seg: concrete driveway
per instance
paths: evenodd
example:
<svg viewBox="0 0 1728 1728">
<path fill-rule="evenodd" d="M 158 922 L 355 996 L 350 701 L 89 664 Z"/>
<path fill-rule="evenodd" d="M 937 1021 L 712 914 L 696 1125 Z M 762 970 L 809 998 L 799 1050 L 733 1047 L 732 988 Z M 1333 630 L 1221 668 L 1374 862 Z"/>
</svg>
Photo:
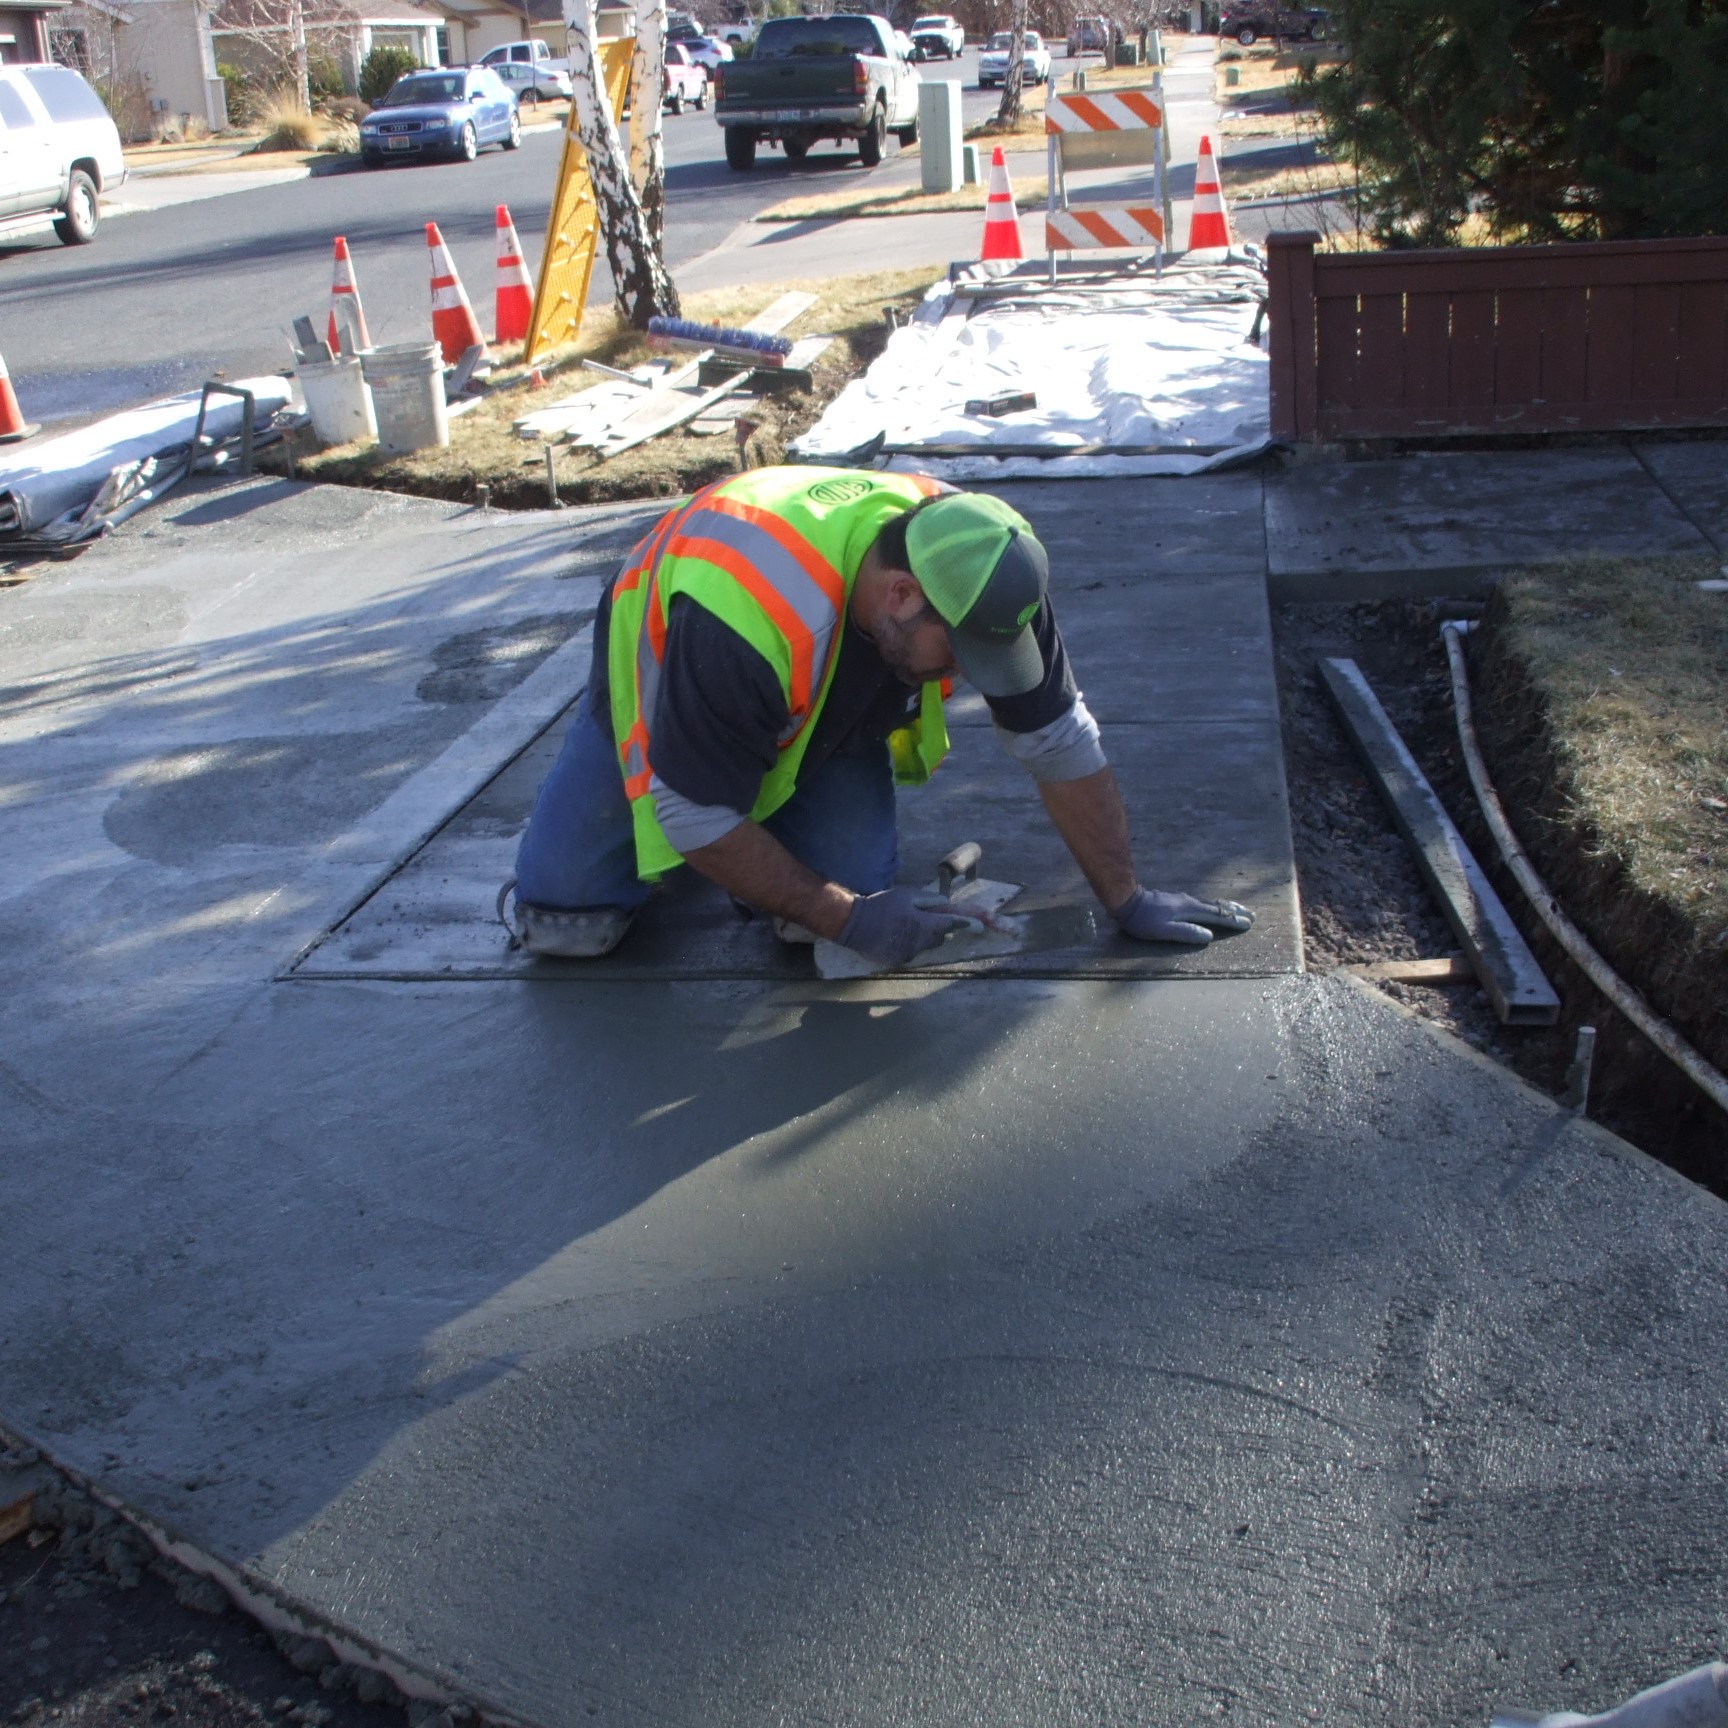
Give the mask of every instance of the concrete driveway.
<svg viewBox="0 0 1728 1728">
<path fill-rule="evenodd" d="M 643 510 L 504 519 L 422 502 L 260 483 L 192 494 L 0 601 L 0 1157 L 0 1414 L 204 1552 L 455 1696 L 534 1723 L 1317 1721 L 1450 1728 L 1505 1702 L 1596 1707 L 1717 1650 L 1728 1216 L 1717 1202 L 1360 989 L 1300 974 L 1299 947 L 1271 947 L 1249 976 L 984 977 L 822 987 L 741 964 L 735 975 L 322 977 L 287 971 L 312 940 L 400 894 L 404 866 L 450 834 L 508 856 L 511 769 L 581 687 L 588 616 Z M 1128 783 L 1146 875 L 1209 850 L 1219 871 L 1256 870 L 1266 926 L 1293 929 L 1293 886 L 1279 890 L 1276 716 L 1200 705 L 1210 684 L 1250 703 L 1264 646 L 1265 511 L 1258 478 L 1025 490 L 1060 552 L 1080 678 L 1115 691 L 1105 735 Z M 998 861 L 1042 882 L 1026 788 L 991 781 Z M 956 755 L 952 833 L 995 746 L 978 726 Z"/>
</svg>

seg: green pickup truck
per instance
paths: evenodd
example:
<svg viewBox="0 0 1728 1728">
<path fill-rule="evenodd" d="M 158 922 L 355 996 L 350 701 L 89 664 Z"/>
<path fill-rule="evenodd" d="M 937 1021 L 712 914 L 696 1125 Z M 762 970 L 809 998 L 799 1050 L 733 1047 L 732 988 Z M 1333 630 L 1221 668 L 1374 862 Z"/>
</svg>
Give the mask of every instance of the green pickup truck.
<svg viewBox="0 0 1728 1728">
<path fill-rule="evenodd" d="M 882 158 L 887 133 L 893 131 L 905 145 L 917 141 L 919 76 L 885 18 L 861 14 L 839 14 L 828 18 L 800 17 L 774 18 L 763 22 L 749 57 L 722 63 L 715 75 L 715 118 L 724 131 L 727 163 L 735 171 L 751 168 L 760 142 L 779 142 L 789 160 L 801 160 L 818 139 L 856 140 L 862 165 L 874 168 Z"/>
</svg>

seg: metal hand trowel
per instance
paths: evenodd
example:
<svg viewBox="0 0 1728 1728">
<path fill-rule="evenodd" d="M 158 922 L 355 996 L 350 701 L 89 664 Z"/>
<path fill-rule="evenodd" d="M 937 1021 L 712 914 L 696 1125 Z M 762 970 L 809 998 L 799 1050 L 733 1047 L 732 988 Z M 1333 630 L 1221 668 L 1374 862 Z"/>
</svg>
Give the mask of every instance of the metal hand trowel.
<svg viewBox="0 0 1728 1728">
<path fill-rule="evenodd" d="M 1021 885 L 991 880 L 977 875 L 983 852 L 977 842 L 967 842 L 953 849 L 941 862 L 929 892 L 977 922 L 948 935 L 940 945 L 908 963 L 906 970 L 919 970 L 1015 953 L 1024 946 L 1024 920 L 1000 911 L 1022 891 Z M 856 979 L 875 975 L 887 969 L 853 950 L 821 938 L 813 946 L 818 977 L 830 980 Z"/>
</svg>

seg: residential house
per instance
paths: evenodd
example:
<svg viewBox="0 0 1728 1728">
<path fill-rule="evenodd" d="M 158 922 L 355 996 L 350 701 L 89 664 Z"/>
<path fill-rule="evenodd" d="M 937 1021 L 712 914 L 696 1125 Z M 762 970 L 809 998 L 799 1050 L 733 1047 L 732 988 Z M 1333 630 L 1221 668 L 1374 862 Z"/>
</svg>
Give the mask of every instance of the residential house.
<svg viewBox="0 0 1728 1728">
<path fill-rule="evenodd" d="M 554 59 L 565 59 L 567 48 L 562 0 L 424 0 L 424 4 L 443 18 L 441 41 L 444 64 L 477 63 L 488 50 L 507 42 L 536 38 L 547 41 Z"/>
<path fill-rule="evenodd" d="M 439 65 L 442 15 L 411 0 L 215 0 L 211 32 L 218 62 L 236 67 L 268 85 L 284 83 L 292 61 L 295 30 L 303 30 L 312 57 L 334 61 L 348 91 L 356 89 L 361 65 L 375 46 L 395 46 L 407 50 L 420 65 Z"/>
<path fill-rule="evenodd" d="M 0 0 L 0 63 L 45 62 L 51 58 L 50 32 L 57 16 L 70 4 L 70 0 Z"/>
</svg>

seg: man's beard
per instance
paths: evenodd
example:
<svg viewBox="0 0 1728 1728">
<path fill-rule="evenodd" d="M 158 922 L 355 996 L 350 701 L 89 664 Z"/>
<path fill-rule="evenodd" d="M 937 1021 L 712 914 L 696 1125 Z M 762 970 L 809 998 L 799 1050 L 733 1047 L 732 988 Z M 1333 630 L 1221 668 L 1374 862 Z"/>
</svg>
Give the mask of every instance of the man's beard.
<svg viewBox="0 0 1728 1728">
<path fill-rule="evenodd" d="M 871 637 L 879 655 L 899 681 L 915 688 L 945 674 L 947 665 L 931 667 L 921 664 L 915 656 L 914 645 L 919 629 L 926 621 L 928 614 L 923 613 L 911 623 L 904 623 L 890 616 L 883 615 Z"/>
</svg>

